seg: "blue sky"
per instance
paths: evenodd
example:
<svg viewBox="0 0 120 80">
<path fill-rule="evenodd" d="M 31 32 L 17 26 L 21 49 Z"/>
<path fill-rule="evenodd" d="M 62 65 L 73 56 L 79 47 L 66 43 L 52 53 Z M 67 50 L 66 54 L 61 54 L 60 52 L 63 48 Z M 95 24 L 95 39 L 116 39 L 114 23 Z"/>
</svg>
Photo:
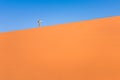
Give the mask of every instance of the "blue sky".
<svg viewBox="0 0 120 80">
<path fill-rule="evenodd" d="M 62 24 L 72 22 L 76 22 L 84 20 L 88 20 L 98 18 L 102 18 L 112 16 L 119 16 L 120 14 L 120 0 L 0 0 L 0 32 L 4 32 L 16 30 L 21 30 L 30 28 L 34 28 L 37 27 L 37 21 L 38 19 L 42 19 L 43 21 L 42 25 L 43 27 L 48 26 L 59 24 Z"/>
</svg>

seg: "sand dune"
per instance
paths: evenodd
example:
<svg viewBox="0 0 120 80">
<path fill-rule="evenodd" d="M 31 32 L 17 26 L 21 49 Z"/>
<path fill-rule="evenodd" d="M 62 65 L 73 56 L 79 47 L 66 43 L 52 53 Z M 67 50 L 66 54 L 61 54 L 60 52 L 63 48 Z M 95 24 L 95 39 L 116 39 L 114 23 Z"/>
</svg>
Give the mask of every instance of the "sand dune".
<svg viewBox="0 0 120 80">
<path fill-rule="evenodd" d="M 0 33 L 0 80 L 120 80 L 120 17 L 118 16 L 119 17 L 114 17 L 99 19 L 92 20 L 72 23 L 57 25 L 48 27 L 31 29 L 2 33 Z"/>
</svg>

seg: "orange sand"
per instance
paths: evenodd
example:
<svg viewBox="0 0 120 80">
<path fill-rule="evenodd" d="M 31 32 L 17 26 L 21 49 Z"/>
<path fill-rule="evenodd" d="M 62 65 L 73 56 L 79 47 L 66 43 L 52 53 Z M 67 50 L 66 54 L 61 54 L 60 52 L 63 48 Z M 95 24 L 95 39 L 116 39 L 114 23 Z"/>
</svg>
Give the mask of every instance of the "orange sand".
<svg viewBox="0 0 120 80">
<path fill-rule="evenodd" d="M 25 30 L 9 32 L 0 34 L 0 80 L 120 80 L 120 17 L 112 17 L 108 18 L 98 19 L 88 21 L 76 22 L 74 23 L 64 24 L 48 27 L 40 28 Z"/>
</svg>

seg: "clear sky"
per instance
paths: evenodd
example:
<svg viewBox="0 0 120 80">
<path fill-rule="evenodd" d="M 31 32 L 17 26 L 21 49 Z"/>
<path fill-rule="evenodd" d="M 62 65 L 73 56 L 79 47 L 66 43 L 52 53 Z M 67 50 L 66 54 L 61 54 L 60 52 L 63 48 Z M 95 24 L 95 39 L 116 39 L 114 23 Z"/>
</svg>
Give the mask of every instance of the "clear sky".
<svg viewBox="0 0 120 80">
<path fill-rule="evenodd" d="M 37 27 L 37 21 L 38 19 L 42 19 L 43 21 L 42 25 L 44 26 L 42 27 L 49 26 L 58 24 L 62 24 L 72 22 L 76 22 L 84 20 L 88 20 L 98 18 L 102 18 L 112 16 L 119 16 L 120 14 L 120 0 L 0 0 L 0 32 L 4 32 L 8 31 L 19 30 L 31 28 L 33 28 Z"/>
</svg>

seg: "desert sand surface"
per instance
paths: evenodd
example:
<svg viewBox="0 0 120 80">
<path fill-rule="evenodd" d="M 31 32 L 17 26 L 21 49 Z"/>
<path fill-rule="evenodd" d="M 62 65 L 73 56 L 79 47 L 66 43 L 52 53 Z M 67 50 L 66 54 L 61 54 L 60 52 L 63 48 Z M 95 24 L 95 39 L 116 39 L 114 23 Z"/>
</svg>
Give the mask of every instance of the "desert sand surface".
<svg viewBox="0 0 120 80">
<path fill-rule="evenodd" d="M 0 80 L 120 80 L 120 16 L 115 16 L 117 17 L 113 17 L 97 19 L 85 21 L 69 23 L 46 27 L 29 29 L 25 30 L 14 31 L 10 32 L 0 33 Z"/>
</svg>

